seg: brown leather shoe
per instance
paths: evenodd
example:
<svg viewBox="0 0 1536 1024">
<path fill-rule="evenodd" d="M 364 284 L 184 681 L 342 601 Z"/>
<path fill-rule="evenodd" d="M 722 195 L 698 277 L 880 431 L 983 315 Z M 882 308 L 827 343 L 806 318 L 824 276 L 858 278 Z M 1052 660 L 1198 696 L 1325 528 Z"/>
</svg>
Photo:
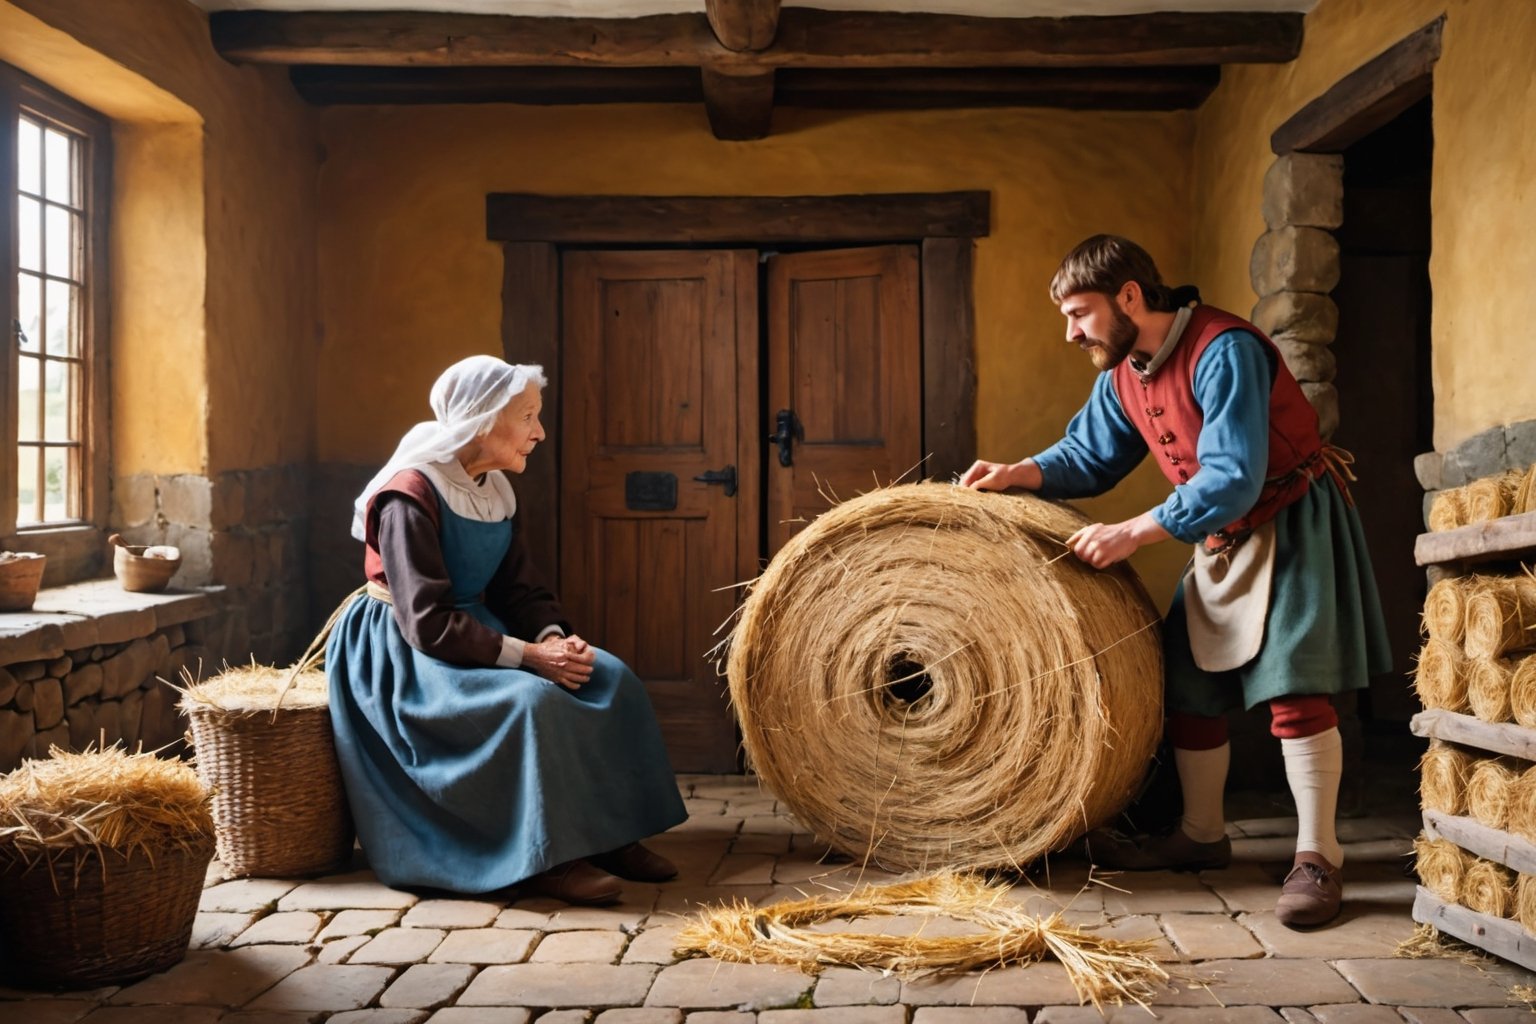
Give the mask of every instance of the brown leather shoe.
<svg viewBox="0 0 1536 1024">
<path fill-rule="evenodd" d="M 1284 881 L 1275 911 L 1277 919 L 1287 927 L 1298 928 L 1314 927 L 1330 922 L 1340 913 L 1342 900 L 1342 871 L 1314 852 L 1298 851 L 1293 868 Z"/>
<path fill-rule="evenodd" d="M 1097 829 L 1084 839 L 1085 853 L 1091 862 L 1100 867 L 1118 870 L 1156 870 L 1193 871 L 1227 868 L 1231 861 L 1231 840 L 1226 836 L 1215 842 L 1197 842 L 1176 826 L 1167 833 L 1133 838 L 1109 829 Z"/>
<path fill-rule="evenodd" d="M 532 877 L 522 885 L 528 893 L 549 896 L 572 904 L 587 905 L 607 905 L 618 901 L 622 894 L 622 885 L 619 879 L 583 859 L 578 859 L 564 863 Z"/>
<path fill-rule="evenodd" d="M 589 858 L 592 863 L 603 870 L 622 879 L 646 882 L 663 882 L 676 877 L 678 870 L 670 860 L 645 847 L 638 841 L 612 851 Z"/>
</svg>

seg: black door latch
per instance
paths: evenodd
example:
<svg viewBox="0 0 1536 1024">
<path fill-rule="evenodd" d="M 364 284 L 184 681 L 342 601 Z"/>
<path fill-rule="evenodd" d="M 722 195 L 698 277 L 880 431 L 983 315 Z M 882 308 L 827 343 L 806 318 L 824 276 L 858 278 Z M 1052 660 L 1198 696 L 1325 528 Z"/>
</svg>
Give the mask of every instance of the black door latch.
<svg viewBox="0 0 1536 1024">
<path fill-rule="evenodd" d="M 778 456 L 781 466 L 791 466 L 793 462 L 792 444 L 796 441 L 804 442 L 804 433 L 802 425 L 793 411 L 789 409 L 782 409 L 777 412 L 775 419 L 776 431 L 768 437 L 768 441 L 778 444 L 779 449 Z"/>
<path fill-rule="evenodd" d="M 735 465 L 730 465 L 722 469 L 709 471 L 693 477 L 694 481 L 709 484 L 724 484 L 726 497 L 734 497 L 737 491 L 737 474 Z"/>
</svg>

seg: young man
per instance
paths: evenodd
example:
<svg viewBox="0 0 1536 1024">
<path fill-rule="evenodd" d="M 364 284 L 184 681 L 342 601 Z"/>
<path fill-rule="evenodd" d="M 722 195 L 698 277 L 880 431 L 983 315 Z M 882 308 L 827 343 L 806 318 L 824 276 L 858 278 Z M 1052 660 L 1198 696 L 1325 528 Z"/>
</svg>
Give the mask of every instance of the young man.
<svg viewBox="0 0 1536 1024">
<path fill-rule="evenodd" d="M 1224 829 L 1223 790 L 1230 758 L 1225 711 L 1268 703 L 1273 733 L 1280 738 L 1300 824 L 1295 860 L 1278 899 L 1276 917 L 1293 928 L 1323 924 L 1339 914 L 1343 857 L 1334 823 L 1342 759 L 1337 717 L 1329 695 L 1366 686 L 1369 675 L 1389 670 L 1388 646 L 1363 531 L 1344 482 L 1349 457 L 1320 441 L 1315 413 L 1273 344 L 1251 324 L 1199 301 L 1194 289 L 1168 289 L 1148 253 L 1127 239 L 1099 234 L 1067 254 L 1051 283 L 1051 296 L 1067 319 L 1067 341 L 1082 348 L 1102 372 L 1062 440 L 1034 457 L 1010 464 L 976 461 L 961 483 L 989 491 L 1018 487 L 1061 498 L 1097 495 L 1115 485 L 1150 452 L 1174 487 L 1166 501 L 1130 521 L 1086 526 L 1067 541 L 1077 557 L 1101 569 L 1147 545 L 1172 538 L 1196 545 L 1194 559 L 1175 596 L 1164 625 L 1167 725 L 1184 801 L 1183 819 L 1168 833 L 1132 840 L 1104 830 L 1088 837 L 1092 860 L 1111 868 L 1195 870 L 1227 866 L 1232 850 Z"/>
</svg>

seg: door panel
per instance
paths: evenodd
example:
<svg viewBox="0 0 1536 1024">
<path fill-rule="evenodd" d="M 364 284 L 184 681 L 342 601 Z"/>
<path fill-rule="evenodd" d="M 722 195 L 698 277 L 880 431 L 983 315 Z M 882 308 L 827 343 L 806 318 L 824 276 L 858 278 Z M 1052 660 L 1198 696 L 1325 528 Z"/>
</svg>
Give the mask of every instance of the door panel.
<svg viewBox="0 0 1536 1024">
<path fill-rule="evenodd" d="M 723 687 L 706 655 L 715 642 L 714 629 L 730 615 L 737 595 L 732 586 L 750 569 L 738 564 L 742 551 L 757 551 L 756 487 L 729 496 L 723 485 L 698 482 L 693 477 L 734 465 L 740 480 L 757 474 L 757 439 L 742 437 L 742 424 L 754 422 L 756 411 L 756 254 L 730 251 L 668 252 L 577 252 L 564 255 L 564 338 L 561 548 L 564 599 L 578 628 L 594 631 L 589 638 L 625 660 L 647 682 L 676 770 L 734 771 L 738 741 Z M 675 508 L 635 508 L 625 482 L 637 473 L 675 476 Z M 654 501 L 666 488 L 635 494 Z"/>
<path fill-rule="evenodd" d="M 767 532 L 770 555 L 806 523 L 833 503 L 891 482 L 915 469 L 921 457 L 921 338 L 917 247 L 895 246 L 785 254 L 770 258 L 768 268 L 769 379 L 768 418 L 787 408 L 797 417 L 802 436 L 791 444 L 792 465 L 783 467 L 774 448 L 767 457 Z"/>
</svg>

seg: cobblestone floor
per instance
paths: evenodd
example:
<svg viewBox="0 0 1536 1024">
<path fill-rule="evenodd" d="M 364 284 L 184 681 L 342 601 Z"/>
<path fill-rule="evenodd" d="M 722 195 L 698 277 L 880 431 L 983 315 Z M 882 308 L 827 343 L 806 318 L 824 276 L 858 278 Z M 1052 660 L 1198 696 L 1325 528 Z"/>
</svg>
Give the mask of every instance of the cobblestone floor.
<svg viewBox="0 0 1536 1024">
<path fill-rule="evenodd" d="M 798 1024 L 1071 1024 L 1104 1020 L 1096 1009 L 1079 1006 L 1060 966 L 1050 963 L 916 983 L 840 968 L 812 977 L 781 968 L 674 959 L 671 947 L 681 913 L 734 897 L 763 902 L 851 885 L 858 867 L 818 861 L 819 849 L 750 777 L 682 776 L 692 818 L 653 844 L 680 864 L 681 878 L 663 886 L 631 885 L 614 908 L 571 908 L 557 902 L 427 898 L 382 887 L 366 869 L 316 880 L 226 880 L 216 862 L 210 871 L 189 955 L 176 967 L 127 987 L 50 995 L 0 988 L 2 1024 L 294 1024 L 327 1021 L 331 1024 Z M 1295 819 L 1250 817 L 1233 824 L 1234 866 L 1196 876 L 1161 873 L 1118 875 L 1113 889 L 1085 886 L 1087 866 L 1059 859 L 1036 891 L 1020 886 L 1021 895 L 1065 907 L 1071 920 L 1122 936 L 1154 938 L 1161 957 L 1209 984 L 1168 987 L 1154 1001 L 1155 1018 L 1177 1024 L 1204 1022 L 1329 1024 L 1496 1024 L 1533 1019 L 1518 987 L 1536 984 L 1536 975 L 1501 963 L 1393 959 L 1393 947 L 1415 929 L 1409 915 L 1414 887 L 1403 868 L 1418 821 L 1407 814 L 1347 819 L 1340 824 L 1348 855 L 1345 913 L 1339 923 L 1325 930 L 1299 934 L 1278 925 L 1271 911 L 1278 879 L 1288 865 Z M 1149 1012 L 1135 1006 L 1109 1010 L 1110 1022 L 1150 1020 Z M 866 871 L 866 882 L 891 877 Z"/>
</svg>

